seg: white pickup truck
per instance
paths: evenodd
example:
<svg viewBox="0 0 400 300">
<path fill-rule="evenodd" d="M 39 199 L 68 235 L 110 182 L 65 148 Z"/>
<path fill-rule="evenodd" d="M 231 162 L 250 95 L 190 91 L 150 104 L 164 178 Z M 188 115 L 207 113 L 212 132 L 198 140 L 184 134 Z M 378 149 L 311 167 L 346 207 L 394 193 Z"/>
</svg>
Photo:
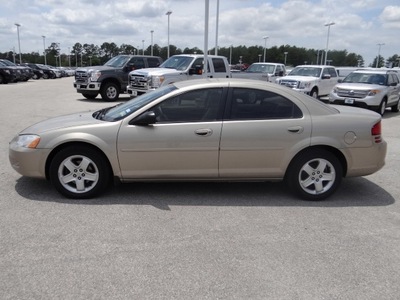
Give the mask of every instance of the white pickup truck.
<svg viewBox="0 0 400 300">
<path fill-rule="evenodd" d="M 333 88 L 338 82 L 339 78 L 335 68 L 331 66 L 321 65 L 301 65 L 296 67 L 286 76 L 276 79 L 276 83 L 290 87 L 294 90 L 308 94 L 315 98 L 319 98 L 325 95 L 329 95 Z"/>
<path fill-rule="evenodd" d="M 181 54 L 172 56 L 163 63 L 158 68 L 146 68 L 138 70 L 135 70 L 129 73 L 127 92 L 130 96 L 134 97 L 168 84 L 180 81 L 200 78 L 204 77 L 215 78 L 230 78 L 231 74 L 228 62 L 226 58 L 227 57 L 210 55 L 208 56 L 208 66 L 206 74 L 203 72 L 204 62 L 204 55 Z"/>
<path fill-rule="evenodd" d="M 284 64 L 279 63 L 261 62 L 257 62 L 259 63 L 254 63 L 249 66 L 245 71 L 237 72 L 232 72 L 232 78 L 243 78 L 248 79 L 261 80 L 269 82 L 274 82 L 279 77 L 286 75 L 286 69 Z"/>
</svg>

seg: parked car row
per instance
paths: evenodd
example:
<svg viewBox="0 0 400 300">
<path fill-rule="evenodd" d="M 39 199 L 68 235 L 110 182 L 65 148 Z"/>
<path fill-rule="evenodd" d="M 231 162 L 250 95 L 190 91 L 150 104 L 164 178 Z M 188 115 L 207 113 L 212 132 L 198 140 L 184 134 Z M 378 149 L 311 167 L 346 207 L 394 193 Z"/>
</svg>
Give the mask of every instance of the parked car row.
<svg viewBox="0 0 400 300">
<path fill-rule="evenodd" d="M 353 106 L 374 110 L 383 116 L 388 106 L 394 112 L 399 112 L 400 108 L 400 80 L 398 70 L 389 69 L 361 68 L 350 71 L 344 78 L 340 78 L 335 68 L 331 66 L 309 65 L 295 67 L 287 76 L 276 79 L 276 83 L 289 87 L 297 91 L 305 93 L 315 98 L 319 98 L 326 95 L 329 103 L 334 104 Z"/>
<path fill-rule="evenodd" d="M 0 84 L 12 83 L 13 82 L 27 81 L 30 79 L 51 79 L 70 76 L 74 76 L 75 70 L 71 68 L 61 67 L 55 67 L 48 65 L 39 64 L 33 63 L 25 63 L 18 65 L 6 59 L 0 59 Z"/>
</svg>

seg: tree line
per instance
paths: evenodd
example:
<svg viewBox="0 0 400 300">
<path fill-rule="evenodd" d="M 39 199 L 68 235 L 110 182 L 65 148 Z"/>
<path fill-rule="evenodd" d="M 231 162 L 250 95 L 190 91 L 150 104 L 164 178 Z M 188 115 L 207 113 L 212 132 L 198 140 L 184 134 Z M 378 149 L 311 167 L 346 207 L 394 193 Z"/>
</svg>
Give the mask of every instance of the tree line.
<svg viewBox="0 0 400 300">
<path fill-rule="evenodd" d="M 114 43 L 105 42 L 100 46 L 89 44 L 76 43 L 66 51 L 61 51 L 59 43 L 53 43 L 45 50 L 47 64 L 55 66 L 67 66 L 76 67 L 94 65 L 101 65 L 111 58 L 119 54 L 142 55 L 147 55 L 160 56 L 163 60 L 167 59 L 168 51 L 167 46 L 163 47 L 156 44 L 143 49 L 127 44 L 123 44 L 119 46 Z M 323 64 L 325 52 L 325 50 L 300 48 L 295 46 L 285 45 L 278 46 L 280 47 L 275 46 L 265 49 L 261 46 L 243 46 L 219 47 L 217 53 L 228 58 L 229 63 L 235 65 L 235 64 L 260 62 L 264 61 L 264 54 L 266 62 L 284 63 L 288 66 L 293 66 L 305 64 Z M 382 56 L 376 56 L 372 63 L 367 64 L 361 55 L 354 53 L 348 53 L 347 50 L 332 50 L 328 52 L 327 63 L 334 66 L 371 67 L 390 67 L 399 66 L 400 57 L 396 54 L 390 57 L 385 60 Z M 22 62 L 39 63 L 43 64 L 45 61 L 43 53 L 32 52 L 30 53 L 21 53 Z M 177 54 L 201 54 L 204 52 L 198 47 L 181 49 L 173 45 L 170 45 L 170 56 Z M 0 57 L 19 63 L 19 54 L 9 51 L 10 52 L 0 53 Z M 215 48 L 209 50 L 209 54 L 215 54 Z"/>
</svg>

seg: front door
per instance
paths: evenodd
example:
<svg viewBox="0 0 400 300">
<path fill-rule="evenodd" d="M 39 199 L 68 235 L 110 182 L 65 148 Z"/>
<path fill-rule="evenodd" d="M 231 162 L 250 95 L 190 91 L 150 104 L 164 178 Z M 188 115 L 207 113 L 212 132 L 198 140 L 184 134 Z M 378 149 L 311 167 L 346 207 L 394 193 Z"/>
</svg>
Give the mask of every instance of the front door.
<svg viewBox="0 0 400 300">
<path fill-rule="evenodd" d="M 216 117 L 221 113 L 222 89 L 204 89 L 189 92 L 170 98 L 151 108 L 157 116 L 156 124 L 145 126 L 129 125 L 125 123 L 121 126 L 117 144 L 121 171 L 123 179 L 189 179 L 213 178 L 218 176 L 218 158 L 222 121 Z"/>
</svg>

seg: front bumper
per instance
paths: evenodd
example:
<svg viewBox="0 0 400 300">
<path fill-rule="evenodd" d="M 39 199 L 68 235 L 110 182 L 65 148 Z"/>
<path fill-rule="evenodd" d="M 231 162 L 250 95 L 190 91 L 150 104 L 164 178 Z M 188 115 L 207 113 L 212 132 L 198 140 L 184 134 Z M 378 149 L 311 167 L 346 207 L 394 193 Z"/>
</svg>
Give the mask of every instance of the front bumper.
<svg viewBox="0 0 400 300">
<path fill-rule="evenodd" d="M 9 147 L 9 160 L 11 165 L 15 171 L 24 176 L 30 177 L 41 178 L 46 178 L 45 170 L 46 160 L 51 150 L 52 149 L 31 149 L 18 146 L 15 142 L 10 142 Z"/>
<path fill-rule="evenodd" d="M 329 98 L 329 104 L 346 105 L 353 106 L 368 109 L 375 109 L 379 108 L 380 102 L 380 100 L 373 97 L 358 98 L 346 97 L 340 97 L 335 94 L 330 93 Z"/>
<path fill-rule="evenodd" d="M 74 81 L 73 85 L 77 90 L 78 93 L 86 92 L 91 91 L 95 92 L 99 92 L 101 87 L 101 83 L 99 82 L 84 82 Z"/>
</svg>

